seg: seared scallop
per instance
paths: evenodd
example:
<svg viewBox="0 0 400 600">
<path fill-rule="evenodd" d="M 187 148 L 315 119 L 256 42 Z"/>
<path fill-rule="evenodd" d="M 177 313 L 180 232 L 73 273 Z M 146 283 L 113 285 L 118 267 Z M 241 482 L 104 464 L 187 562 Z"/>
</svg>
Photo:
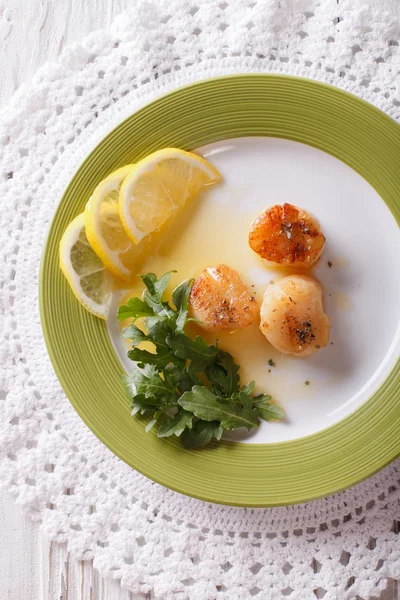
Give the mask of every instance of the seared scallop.
<svg viewBox="0 0 400 600">
<path fill-rule="evenodd" d="M 221 264 L 214 267 L 207 267 L 196 280 L 191 290 L 190 301 L 193 316 L 201 322 L 203 326 L 210 329 L 233 330 L 246 327 L 252 324 L 257 317 L 258 309 L 258 304 L 251 292 L 241 280 L 238 273 L 227 265 Z"/>
<path fill-rule="evenodd" d="M 270 266 L 295 267 L 310 268 L 316 264 L 320 257 L 325 244 L 325 238 L 321 231 L 318 221 L 308 212 L 291 204 L 286 203 L 282 205 L 276 205 L 263 211 L 253 222 L 249 234 L 249 245 L 254 251 L 267 261 Z"/>
<path fill-rule="evenodd" d="M 327 345 L 329 340 L 330 321 L 323 308 L 322 287 L 318 281 L 308 275 L 292 275 L 284 278 L 270 285 L 266 290 L 260 312 L 261 318 L 260 329 L 271 344 L 279 351 L 285 354 L 292 354 L 298 356 L 308 356 Z"/>
</svg>

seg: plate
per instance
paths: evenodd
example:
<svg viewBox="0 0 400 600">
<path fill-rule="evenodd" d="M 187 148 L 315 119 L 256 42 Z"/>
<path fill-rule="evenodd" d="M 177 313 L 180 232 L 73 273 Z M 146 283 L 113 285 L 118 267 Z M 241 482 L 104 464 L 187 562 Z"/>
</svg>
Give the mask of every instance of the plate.
<svg viewBox="0 0 400 600">
<path fill-rule="evenodd" d="M 399 338 L 400 275 L 398 270 L 400 203 L 400 127 L 395 121 L 371 105 L 341 90 L 305 79 L 275 75 L 239 75 L 208 80 L 178 90 L 142 108 L 109 134 L 84 162 L 67 188 L 53 221 L 41 265 L 39 297 L 44 336 L 55 371 L 71 403 L 92 431 L 119 457 L 151 479 L 179 492 L 212 502 L 242 506 L 267 507 L 307 501 L 342 490 L 373 474 L 400 455 Z M 96 184 L 115 168 L 138 160 L 153 151 L 170 145 L 204 153 L 221 170 L 227 183 L 213 192 L 215 201 L 245 212 L 287 200 L 309 209 L 321 220 L 329 242 L 316 273 L 325 286 L 327 311 L 333 317 L 332 346 L 308 360 L 293 360 L 295 367 L 283 360 L 271 377 L 274 397 L 283 385 L 287 399 L 282 401 L 289 419 L 283 424 L 265 424 L 256 435 L 239 443 L 227 440 L 199 451 L 184 451 L 176 439 L 158 440 L 154 432 L 145 433 L 143 423 L 132 417 L 121 383 L 123 355 L 115 329 L 87 313 L 75 299 L 58 267 L 58 243 L 68 223 L 82 210 Z M 297 377 L 300 391 L 294 393 L 289 384 Z M 251 277 L 263 277 L 255 266 Z M 306 391 L 302 380 L 308 378 L 311 384 Z"/>
</svg>

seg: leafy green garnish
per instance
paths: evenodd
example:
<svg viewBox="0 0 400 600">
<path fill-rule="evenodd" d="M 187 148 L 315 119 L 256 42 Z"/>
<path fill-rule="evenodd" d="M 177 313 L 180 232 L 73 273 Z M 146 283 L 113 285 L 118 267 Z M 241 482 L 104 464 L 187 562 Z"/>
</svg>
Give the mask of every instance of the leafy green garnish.
<svg viewBox="0 0 400 600">
<path fill-rule="evenodd" d="M 147 432 L 161 419 L 157 432 L 157 437 L 168 437 L 173 435 L 180 437 L 185 450 L 206 446 L 212 439 L 220 440 L 224 430 L 259 427 L 261 418 L 267 421 L 283 419 L 283 411 L 271 403 L 271 397 L 266 395 L 253 396 L 255 382 L 240 387 L 239 368 L 230 354 L 219 349 L 217 345 L 208 345 L 202 337 L 190 338 L 183 330 L 188 321 L 189 299 L 193 280 L 183 281 L 172 293 L 172 305 L 162 299 L 169 282 L 171 272 L 165 274 L 158 280 L 154 272 L 140 276 L 146 287 L 142 299 L 133 298 L 125 305 L 119 307 L 117 318 L 121 321 L 131 317 L 133 324 L 123 329 L 122 336 L 132 342 L 127 356 L 135 363 L 129 376 L 124 376 L 124 385 L 131 400 L 132 415 L 139 414 L 151 417 L 146 428 Z M 150 350 L 138 347 L 144 342 L 151 342 Z M 135 322 L 142 317 L 143 325 L 136 326 Z"/>
<path fill-rule="evenodd" d="M 164 397 L 169 395 L 171 396 L 175 394 L 175 386 L 169 381 L 164 379 L 159 373 L 158 366 L 147 364 L 142 369 L 135 363 L 133 370 L 129 376 L 124 377 L 125 386 L 131 389 L 133 396 L 135 396 L 143 394 L 145 398 L 156 398 L 161 395 Z"/>
<path fill-rule="evenodd" d="M 259 420 L 256 412 L 251 405 L 247 405 L 241 401 L 237 402 L 223 398 L 219 398 L 204 386 L 194 386 L 191 392 L 185 392 L 178 401 L 179 405 L 187 411 L 192 413 L 201 420 L 210 421 L 218 421 L 223 429 L 230 430 L 240 427 L 245 427 L 248 429 L 259 426 Z M 239 397 L 243 393 L 240 392 Z M 248 399 L 247 395 L 243 394 Z"/>
<path fill-rule="evenodd" d="M 228 353 L 220 350 L 217 356 L 217 360 L 208 365 L 205 369 L 205 373 L 212 385 L 212 391 L 216 394 L 222 396 L 230 397 L 239 390 L 240 377 L 239 376 L 239 366 L 235 364 L 232 356 Z"/>
<path fill-rule="evenodd" d="M 167 437 L 174 434 L 179 437 L 185 429 L 192 429 L 194 415 L 192 413 L 188 412 L 183 409 L 179 409 L 175 416 L 162 425 L 160 427 L 158 431 L 158 437 Z"/>
<path fill-rule="evenodd" d="M 207 345 L 205 341 L 198 335 L 193 341 L 190 337 L 183 333 L 180 333 L 175 335 L 171 335 L 166 338 L 167 343 L 171 349 L 174 355 L 186 360 L 190 361 L 188 368 L 188 373 L 196 373 L 203 372 L 207 366 L 213 364 L 217 359 L 219 352 L 217 347 L 212 345 Z"/>
<path fill-rule="evenodd" d="M 220 441 L 223 431 L 218 422 L 208 422 L 200 420 L 199 419 L 191 430 L 186 430 L 183 434 L 181 439 L 183 447 L 188 450 L 202 447 L 206 445 L 214 438 Z"/>
<path fill-rule="evenodd" d="M 155 313 L 150 306 L 145 302 L 137 298 L 130 298 L 127 305 L 123 305 L 119 307 L 117 316 L 119 320 L 123 320 L 129 318 L 133 318 L 134 321 L 141 317 L 151 316 Z"/>
</svg>

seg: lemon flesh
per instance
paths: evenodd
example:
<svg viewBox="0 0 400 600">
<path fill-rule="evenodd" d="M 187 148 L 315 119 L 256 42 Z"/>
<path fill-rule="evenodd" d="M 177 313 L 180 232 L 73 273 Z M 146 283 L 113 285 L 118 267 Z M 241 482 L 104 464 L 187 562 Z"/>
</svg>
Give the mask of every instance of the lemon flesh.
<svg viewBox="0 0 400 600">
<path fill-rule="evenodd" d="M 119 195 L 119 212 L 122 223 L 127 234 L 132 241 L 137 244 L 144 238 L 154 232 L 161 230 L 173 214 L 201 192 L 204 188 L 220 181 L 221 176 L 218 170 L 200 156 L 174 148 L 168 148 L 153 153 L 137 163 L 125 179 L 121 187 Z"/>
<path fill-rule="evenodd" d="M 124 280 L 130 280 L 133 274 L 137 272 L 137 267 L 143 248 L 132 241 L 128 236 L 121 222 L 118 205 L 120 188 L 127 175 L 134 169 L 134 165 L 128 165 L 113 172 L 97 186 L 86 206 L 84 213 L 86 234 L 90 244 L 97 255 L 113 275 Z"/>
<path fill-rule="evenodd" d="M 72 221 L 64 233 L 60 243 L 59 251 L 60 267 L 72 289 L 73 293 L 82 305 L 91 313 L 101 318 L 106 319 L 108 315 L 112 298 L 113 278 L 97 255 L 91 247 L 86 236 L 83 213 Z"/>
</svg>

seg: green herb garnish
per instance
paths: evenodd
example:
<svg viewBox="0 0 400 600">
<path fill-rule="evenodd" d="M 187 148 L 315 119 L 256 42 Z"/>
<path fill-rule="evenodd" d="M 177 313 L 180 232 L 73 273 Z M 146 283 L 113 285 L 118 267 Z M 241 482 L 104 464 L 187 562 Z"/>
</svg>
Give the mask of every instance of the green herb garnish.
<svg viewBox="0 0 400 600">
<path fill-rule="evenodd" d="M 194 340 L 183 331 L 188 320 L 189 298 L 193 280 L 183 281 L 172 293 L 172 305 L 162 299 L 171 274 L 167 272 L 158 280 L 155 274 L 149 273 L 140 276 L 146 287 L 142 299 L 133 298 L 125 305 L 119 307 L 117 318 L 121 321 L 130 317 L 133 323 L 122 331 L 122 336 L 132 341 L 128 356 L 134 363 L 132 372 L 123 378 L 126 390 L 132 402 L 132 415 L 139 414 L 151 417 L 145 431 L 149 431 L 160 419 L 157 433 L 160 438 L 174 435 L 181 438 L 183 446 L 187 449 L 203 447 L 213 439 L 220 440 L 224 430 L 259 427 L 261 419 L 268 421 L 283 419 L 283 411 L 272 403 L 269 395 L 253 395 L 255 383 L 240 386 L 239 369 L 232 356 L 215 345 L 209 345 L 198 335 Z M 138 346 L 144 341 L 153 343 L 152 351 L 142 349 Z M 137 327 L 134 322 L 144 317 L 144 329 Z"/>
<path fill-rule="evenodd" d="M 268 362 L 269 366 L 273 367 L 277 366 L 276 365 L 272 358 L 268 360 Z"/>
</svg>

